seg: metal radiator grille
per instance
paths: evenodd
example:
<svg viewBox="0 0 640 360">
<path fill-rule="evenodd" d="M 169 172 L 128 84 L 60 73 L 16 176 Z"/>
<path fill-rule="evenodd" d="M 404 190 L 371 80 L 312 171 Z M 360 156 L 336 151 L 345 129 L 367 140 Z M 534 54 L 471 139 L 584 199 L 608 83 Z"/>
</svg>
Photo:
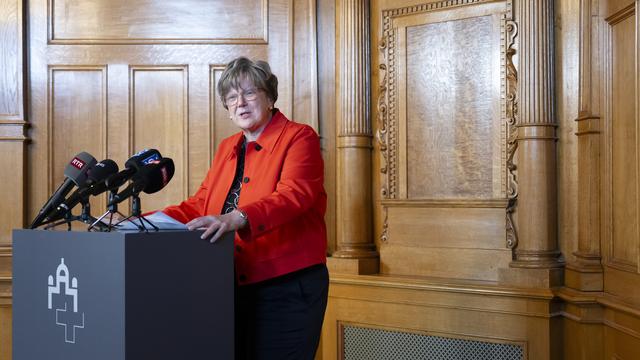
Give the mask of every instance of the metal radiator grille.
<svg viewBox="0 0 640 360">
<path fill-rule="evenodd" d="M 511 344 L 501 344 L 486 342 L 399 332 L 357 327 L 344 326 L 344 360 L 351 360 L 466 360 L 524 360 L 524 351 L 522 346 Z"/>
</svg>

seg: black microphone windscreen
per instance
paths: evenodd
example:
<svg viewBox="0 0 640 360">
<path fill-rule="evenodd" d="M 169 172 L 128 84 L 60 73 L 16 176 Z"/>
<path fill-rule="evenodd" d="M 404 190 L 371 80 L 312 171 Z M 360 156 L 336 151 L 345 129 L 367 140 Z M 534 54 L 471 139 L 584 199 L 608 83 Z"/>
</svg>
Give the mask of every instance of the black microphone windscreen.
<svg viewBox="0 0 640 360">
<path fill-rule="evenodd" d="M 159 191 L 165 187 L 173 177 L 175 170 L 174 161 L 170 158 L 163 158 L 150 172 L 147 177 L 148 178 L 147 183 L 143 190 L 146 194 L 151 194 Z"/>
<path fill-rule="evenodd" d="M 112 160 L 110 159 L 106 159 L 99 162 L 93 167 L 89 173 L 88 181 L 94 184 L 106 180 L 110 176 L 118 172 L 119 168 L 117 164 Z"/>
<path fill-rule="evenodd" d="M 125 167 L 130 168 L 128 167 L 133 167 L 137 169 L 141 167 L 161 160 L 162 157 L 159 151 L 155 149 L 145 149 L 135 154 L 125 163 Z"/>
</svg>

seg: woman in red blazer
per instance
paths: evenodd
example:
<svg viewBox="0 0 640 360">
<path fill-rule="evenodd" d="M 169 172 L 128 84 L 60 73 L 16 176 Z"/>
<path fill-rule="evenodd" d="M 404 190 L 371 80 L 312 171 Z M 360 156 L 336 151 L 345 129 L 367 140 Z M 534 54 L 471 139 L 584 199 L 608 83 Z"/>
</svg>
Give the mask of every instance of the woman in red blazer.
<svg viewBox="0 0 640 360">
<path fill-rule="evenodd" d="M 218 93 L 233 122 L 242 131 L 222 141 L 216 153 L 211 167 L 197 192 L 179 205 L 162 210 L 168 215 L 187 224 L 189 230 L 206 229 L 202 237 L 214 242 L 225 232 L 235 231 L 236 304 L 236 359 L 313 359 L 318 343 L 327 300 L 328 288 L 328 273 L 326 267 L 326 229 L 324 219 L 326 208 L 326 195 L 323 185 L 323 166 L 318 135 L 311 127 L 288 120 L 274 105 L 277 99 L 277 79 L 267 63 L 239 57 L 228 64 L 218 83 Z"/>
</svg>

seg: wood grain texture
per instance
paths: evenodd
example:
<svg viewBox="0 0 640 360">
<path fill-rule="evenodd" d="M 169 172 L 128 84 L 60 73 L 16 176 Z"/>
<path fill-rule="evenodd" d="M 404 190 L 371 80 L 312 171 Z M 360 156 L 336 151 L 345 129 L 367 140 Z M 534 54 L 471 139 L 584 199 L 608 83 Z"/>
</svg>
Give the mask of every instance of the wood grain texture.
<svg viewBox="0 0 640 360">
<path fill-rule="evenodd" d="M 9 121 L 23 120 L 23 111 L 22 66 L 23 57 L 22 50 L 22 2 L 17 0 L 3 0 L 0 4 L 0 122 Z"/>
<path fill-rule="evenodd" d="M 146 210 L 158 209 L 170 204 L 177 204 L 188 196 L 187 180 L 188 158 L 188 112 L 187 108 L 188 90 L 188 68 L 184 66 L 168 67 L 146 66 L 131 66 L 131 147 L 130 152 L 134 153 L 143 149 L 152 148 L 160 150 L 163 156 L 174 159 L 175 173 L 170 183 L 158 194 L 142 195 L 143 205 Z"/>
<path fill-rule="evenodd" d="M 52 43 L 96 44 L 157 43 L 267 43 L 268 5 L 267 0 L 254 0 L 242 2 L 213 2 L 194 0 L 175 2 L 152 0 L 115 1 L 107 2 L 96 0 L 78 2 L 66 0 L 49 0 L 49 38 Z M 240 23 L 233 19 L 244 19 Z"/>
<path fill-rule="evenodd" d="M 504 245 L 504 232 L 505 226 L 504 209 L 468 208 L 441 208 L 437 207 L 427 208 L 412 208 L 390 207 L 388 211 L 388 239 L 387 244 L 427 248 L 478 249 L 488 250 L 493 249 L 502 249 Z"/>
<path fill-rule="evenodd" d="M 336 222 L 336 250 L 332 257 L 339 259 L 370 259 L 378 257 L 372 235 L 371 186 L 371 143 L 372 131 L 369 110 L 370 103 L 369 45 L 369 2 L 361 0 L 341 0 L 336 3 L 337 12 L 336 23 L 337 46 L 336 51 L 336 75 L 340 85 L 337 89 L 336 99 L 337 159 L 336 184 L 336 217 L 345 220 Z M 363 273 L 360 269 L 355 273 Z"/>
<path fill-rule="evenodd" d="M 325 218 L 327 225 L 328 246 L 327 253 L 332 254 L 336 248 L 336 227 L 337 219 L 335 211 L 336 207 L 336 155 L 334 150 L 336 146 L 336 122 L 330 120 L 335 117 L 336 109 L 336 72 L 335 55 L 336 51 L 335 36 L 336 32 L 335 25 L 335 1 L 328 1 L 318 0 L 317 5 L 318 10 L 317 19 L 318 38 L 317 42 L 318 82 L 318 131 L 320 135 L 322 153 L 325 165 L 325 188 L 327 192 L 327 212 Z"/>
<path fill-rule="evenodd" d="M 24 227 L 25 221 L 25 171 L 26 167 L 25 162 L 25 143 L 21 140 L 14 141 L 0 140 L 0 154 L 2 154 L 0 164 L 11 171 L 3 175 L 2 187 L 0 185 L 0 196 L 5 202 L 0 208 L 0 246 L 10 246 L 12 242 L 11 235 L 11 230 Z"/>
<path fill-rule="evenodd" d="M 554 2 L 545 0 L 533 2 L 522 1 L 516 8 L 516 20 L 518 24 L 519 57 L 518 88 L 518 110 L 517 117 L 518 125 L 517 142 L 518 203 L 516 213 L 518 233 L 518 245 L 514 252 L 514 260 L 509 266 L 532 269 L 536 268 L 545 269 L 564 267 L 557 244 L 557 174 L 556 123 L 554 105 L 554 48 L 553 44 L 554 32 L 553 23 L 554 15 Z"/>
<path fill-rule="evenodd" d="M 557 308 L 543 292 L 528 293 L 481 283 L 429 280 L 412 280 L 398 277 L 370 276 L 351 277 L 331 274 L 332 281 L 329 294 L 329 305 L 327 309 L 323 331 L 323 359 L 340 359 L 339 347 L 340 339 L 339 327 L 344 324 L 439 336 L 456 337 L 497 342 L 517 343 L 525 347 L 525 359 L 555 359 L 559 353 L 548 350 L 555 347 L 560 338 L 551 336 L 548 329 L 557 323 Z"/>
<path fill-rule="evenodd" d="M 10 305 L 0 305 L 0 359 L 7 360 L 12 359 L 12 336 L 11 332 L 12 324 L 12 318 L 11 313 L 12 309 Z"/>
<path fill-rule="evenodd" d="M 389 244 L 380 245 L 380 273 L 385 274 L 411 276 L 430 276 L 444 278 L 495 281 L 499 281 L 499 270 L 508 267 L 511 260 L 511 252 L 507 249 L 493 249 L 485 250 L 481 249 L 447 248 L 441 247 L 429 248 L 422 245 L 418 247 Z"/>
<path fill-rule="evenodd" d="M 407 196 L 412 199 L 467 198 L 492 198 L 501 197 L 502 165 L 504 148 L 500 112 L 500 17 L 493 15 L 423 25 L 407 28 L 406 53 L 407 70 L 406 131 L 407 165 Z"/>
<path fill-rule="evenodd" d="M 611 99 L 611 179 L 612 201 L 611 205 L 612 225 L 610 261 L 624 265 L 631 265 L 630 269 L 637 270 L 640 235 L 638 231 L 638 184 L 640 180 L 637 173 L 638 169 L 638 141 L 636 108 L 630 104 L 637 104 L 637 95 L 635 90 L 635 54 L 627 49 L 635 49 L 635 16 L 628 16 L 611 25 Z"/>
</svg>

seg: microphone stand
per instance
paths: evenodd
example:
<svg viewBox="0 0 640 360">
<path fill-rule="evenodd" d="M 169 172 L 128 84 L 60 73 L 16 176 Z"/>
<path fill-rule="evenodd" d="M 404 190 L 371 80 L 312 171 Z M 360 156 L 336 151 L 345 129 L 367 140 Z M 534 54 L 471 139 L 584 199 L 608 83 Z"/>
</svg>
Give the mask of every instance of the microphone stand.
<svg viewBox="0 0 640 360">
<path fill-rule="evenodd" d="M 116 214 L 120 215 L 124 219 L 125 215 L 119 212 L 118 209 L 117 204 L 113 204 L 108 206 L 107 207 L 107 211 L 97 219 L 88 227 L 87 231 L 91 231 L 95 227 L 99 225 L 102 231 L 110 232 L 116 225 L 123 221 L 123 220 L 113 225 L 113 215 Z M 107 204 L 111 203 L 115 197 L 117 193 L 117 189 L 112 189 L 109 193 Z M 102 220 L 109 215 L 109 220 L 106 226 L 106 231 L 105 226 L 102 222 Z"/>
<path fill-rule="evenodd" d="M 68 226 L 67 231 L 72 231 L 71 222 L 79 220 L 86 224 L 90 224 L 96 220 L 90 213 L 90 205 L 88 197 L 86 198 L 82 198 L 80 202 L 82 206 L 81 214 L 76 216 L 72 214 L 71 209 L 66 211 L 63 219 L 59 221 L 51 223 L 44 228 L 44 230 L 48 230 L 59 225 L 66 223 Z M 104 224 L 99 224 L 101 231 L 104 231 Z"/>
<path fill-rule="evenodd" d="M 122 220 L 116 224 L 116 226 L 124 221 L 129 220 L 136 225 L 137 225 L 139 230 L 148 233 L 149 229 L 145 226 L 145 222 L 151 226 L 155 231 L 159 231 L 159 228 L 154 224 L 143 216 L 141 213 L 141 202 L 139 196 L 139 192 L 132 194 L 132 212 L 130 216 Z M 134 223 L 135 219 L 139 220 L 140 224 L 139 225 Z"/>
<path fill-rule="evenodd" d="M 43 228 L 44 230 L 48 230 L 55 227 L 66 223 L 67 225 L 67 231 L 71 231 L 72 230 L 71 223 L 72 221 L 77 220 L 80 218 L 77 216 L 73 216 L 70 210 L 69 210 L 64 214 L 64 219 L 51 223 Z"/>
</svg>

